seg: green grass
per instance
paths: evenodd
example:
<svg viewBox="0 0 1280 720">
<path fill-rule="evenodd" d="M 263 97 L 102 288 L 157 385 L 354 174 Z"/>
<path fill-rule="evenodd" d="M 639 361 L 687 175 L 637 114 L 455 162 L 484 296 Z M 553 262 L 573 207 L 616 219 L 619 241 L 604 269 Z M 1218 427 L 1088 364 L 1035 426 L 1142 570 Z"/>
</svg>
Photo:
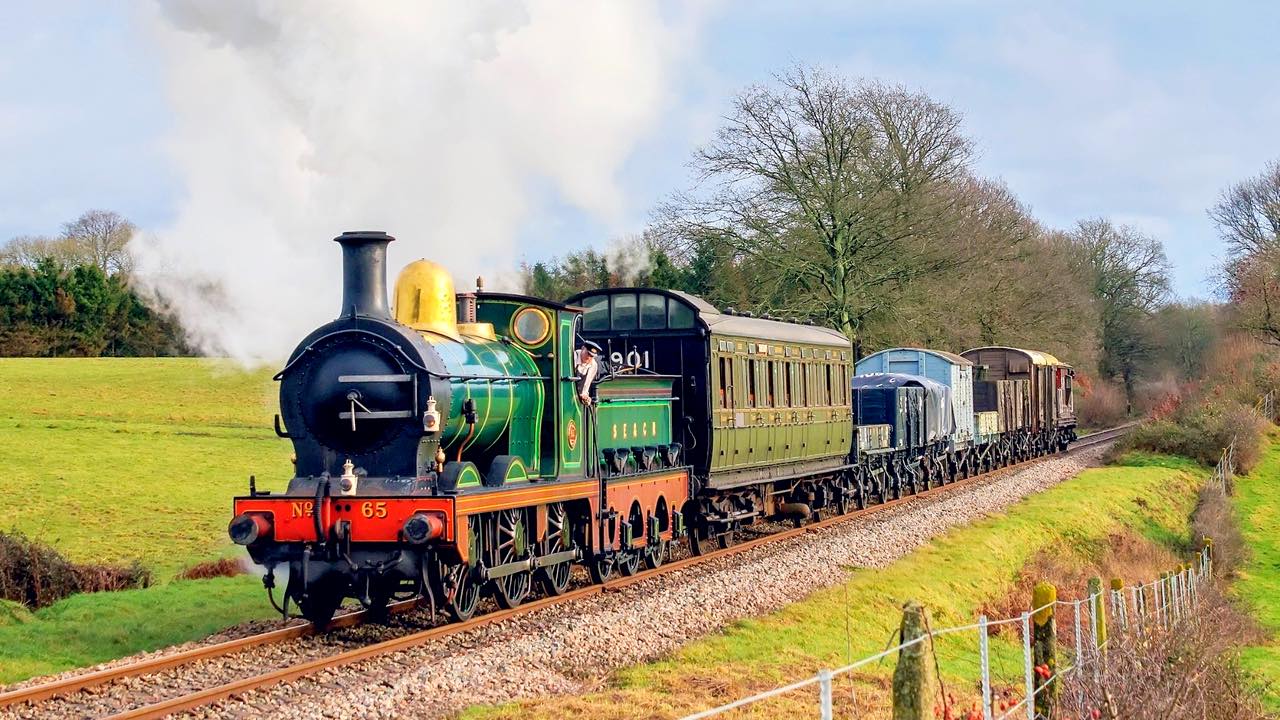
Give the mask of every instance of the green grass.
<svg viewBox="0 0 1280 720">
<path fill-rule="evenodd" d="M 1087 555 L 1105 549 L 1109 535 L 1128 527 L 1154 541 L 1186 545 L 1189 519 L 1204 471 L 1188 461 L 1144 456 L 1134 458 L 1135 464 L 1093 469 L 1046 492 L 1028 498 L 1005 513 L 947 533 L 883 570 L 852 570 L 848 583 L 821 591 L 768 616 L 738 622 L 721 633 L 693 642 L 661 661 L 632 667 L 615 674 L 608 689 L 585 696 L 468 711 L 468 717 L 661 716 L 699 709 L 715 701 L 727 701 L 883 650 L 896 628 L 902 603 L 915 598 L 927 604 L 934 628 L 972 623 L 982 605 L 1006 597 L 1014 588 L 1019 573 L 1036 554 L 1047 552 Z M 937 653 L 950 688 L 971 687 L 976 671 L 976 634 L 968 633 L 941 640 Z M 1021 668 L 1021 649 L 1004 638 L 993 642 L 993 666 Z M 862 676 L 866 682 L 883 682 L 893 668 L 891 662 Z M 1062 589 L 1063 598 L 1078 597 L 1081 589 Z"/>
<path fill-rule="evenodd" d="M 257 577 L 241 576 L 233 578 L 174 582 L 142 590 L 77 595 L 32 613 L 20 609 L 8 615 L 10 608 L 0 607 L 0 684 L 90 665 L 130 654 L 203 637 L 240 622 L 272 615 Z"/>
<path fill-rule="evenodd" d="M 264 489 L 282 489 L 290 474 L 289 442 L 276 438 L 270 426 L 277 389 L 268 370 L 245 372 L 226 362 L 192 359 L 0 359 L 0 492 L 10 499 L 0 529 L 16 529 L 54 546 L 74 562 L 126 563 L 137 560 L 152 570 L 158 586 L 146 590 L 76 596 L 28 615 L 0 606 L 0 683 L 65 669 L 196 638 L 244 620 L 267 616 L 269 609 L 259 581 L 253 577 L 175 583 L 176 574 L 198 562 L 243 553 L 225 536 L 232 496 L 246 491 L 248 475 L 255 473 Z"/>
<path fill-rule="evenodd" d="M 234 552 L 225 534 L 231 496 L 245 491 L 249 474 L 256 474 L 264 488 L 280 488 L 289 474 L 289 444 L 275 437 L 270 424 L 275 388 L 268 371 L 244 372 L 227 363 L 193 359 L 0 359 L 0 397 L 7 398 L 0 412 L 0 492 L 13 500 L 0 522 L 0 529 L 16 529 L 52 544 L 74 561 L 143 562 L 163 582 L 194 563 Z"/>
<path fill-rule="evenodd" d="M 1280 442 L 1274 442 L 1274 436 L 1262 460 L 1249 475 L 1237 478 L 1234 498 L 1243 536 L 1251 552 L 1233 588 L 1239 597 L 1247 604 L 1263 629 L 1271 638 L 1270 643 L 1248 648 L 1243 653 L 1242 660 L 1245 666 L 1274 688 L 1280 685 Z M 1280 711 L 1280 695 L 1273 690 L 1263 695 L 1269 710 Z"/>
</svg>

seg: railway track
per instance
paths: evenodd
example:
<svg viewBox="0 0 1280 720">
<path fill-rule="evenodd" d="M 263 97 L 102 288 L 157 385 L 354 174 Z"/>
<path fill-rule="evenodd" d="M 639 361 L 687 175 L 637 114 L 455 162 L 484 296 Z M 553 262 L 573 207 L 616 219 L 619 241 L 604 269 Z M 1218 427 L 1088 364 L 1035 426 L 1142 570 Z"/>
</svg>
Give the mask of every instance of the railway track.
<svg viewBox="0 0 1280 720">
<path fill-rule="evenodd" d="M 496 624 L 552 606 L 616 590 L 713 559 L 743 553 L 757 547 L 881 513 L 904 504 L 940 497 L 977 483 L 990 481 L 1037 464 L 1045 458 L 1038 458 L 857 511 L 750 539 L 726 548 L 669 562 L 654 570 L 572 590 L 559 596 L 539 599 L 510 610 L 495 611 L 462 623 L 441 625 L 287 665 L 279 669 L 245 677 L 126 709 L 106 716 L 121 719 L 163 718 L 178 712 L 199 708 L 248 692 L 429 643 L 442 638 Z M 40 717 L 39 704 L 59 697 L 95 691 L 104 685 L 163 672 L 265 646 L 296 641 L 316 634 L 311 624 L 299 624 L 263 633 L 161 656 L 6 692 L 0 694 L 0 711 L 29 703 L 26 717 Z M 1114 440 L 1134 425 L 1128 424 L 1081 437 L 1067 452 L 1074 452 Z M 353 628 L 366 620 L 367 614 L 358 610 L 335 618 L 332 628 Z M 395 614 L 413 610 L 415 601 L 406 601 L 392 607 Z"/>
</svg>

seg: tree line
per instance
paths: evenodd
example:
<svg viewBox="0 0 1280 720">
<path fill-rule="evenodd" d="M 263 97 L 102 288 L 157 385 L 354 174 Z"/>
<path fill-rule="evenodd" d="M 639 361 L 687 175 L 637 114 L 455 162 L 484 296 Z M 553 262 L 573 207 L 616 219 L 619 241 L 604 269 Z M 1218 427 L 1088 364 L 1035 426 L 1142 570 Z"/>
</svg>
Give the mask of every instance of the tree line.
<svg viewBox="0 0 1280 720">
<path fill-rule="evenodd" d="M 131 260 L 126 247 L 136 228 L 118 213 L 92 209 L 64 226 L 57 236 L 25 236 L 14 238 L 0 247 L 0 356 L 60 357 L 65 356 L 145 356 L 192 354 L 176 318 L 157 298 L 143 298 L 130 283 Z"/>
<path fill-rule="evenodd" d="M 622 257 L 640 255 L 648 264 L 635 278 L 614 269 L 610 254 L 587 250 L 523 267 L 524 288 L 530 293 L 556 299 L 594 286 L 648 284 L 691 292 L 719 306 L 818 323 L 844 331 L 862 353 L 893 346 L 916 345 L 956 350 L 988 343 L 1030 347 L 1057 354 L 1092 376 L 1116 383 L 1131 406 L 1142 382 L 1166 376 L 1195 378 L 1221 322 L 1215 305 L 1175 303 L 1170 290 L 1169 264 L 1159 239 L 1103 218 L 1083 219 L 1067 231 L 1045 227 L 1000 180 L 981 177 L 973 169 L 975 146 L 956 111 L 920 92 L 881 82 L 848 78 L 799 66 L 739 94 L 714 137 L 691 157 L 694 186 L 673 194 L 658 207 L 645 234 L 622 242 Z M 1280 288 L 1273 295 L 1280 311 Z"/>
</svg>

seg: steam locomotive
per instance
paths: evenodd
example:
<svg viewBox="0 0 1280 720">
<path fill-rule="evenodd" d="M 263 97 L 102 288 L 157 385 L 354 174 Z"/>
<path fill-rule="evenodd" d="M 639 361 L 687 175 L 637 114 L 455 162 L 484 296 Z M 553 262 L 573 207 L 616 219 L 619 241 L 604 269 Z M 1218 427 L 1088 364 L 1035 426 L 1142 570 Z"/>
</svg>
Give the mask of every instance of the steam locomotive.
<svg viewBox="0 0 1280 720">
<path fill-rule="evenodd" d="M 574 567 L 584 567 L 593 582 L 662 565 L 673 543 L 687 543 L 693 553 L 732 544 L 740 527 L 784 517 L 798 522 L 902 496 L 982 470 L 1064 448 L 1074 436 L 1069 367 L 1045 355 L 991 347 L 965 353 L 994 377 L 978 381 L 992 409 L 953 401 L 973 389 L 971 374 L 944 384 L 921 376 L 889 372 L 890 382 L 857 380 L 849 339 L 830 329 L 724 312 L 684 292 L 616 287 L 582 294 L 563 304 L 520 295 L 477 291 L 457 293 L 446 270 L 424 259 L 401 270 L 388 308 L 385 248 L 395 239 L 382 232 L 347 232 L 334 239 L 343 249 L 343 292 L 339 316 L 302 339 L 279 374 L 280 408 L 275 431 L 294 445 L 295 471 L 283 493 L 259 490 L 251 477 L 248 495 L 235 498 L 229 534 L 262 567 L 271 602 L 286 615 L 292 602 L 316 625 L 325 626 L 348 597 L 379 613 L 393 600 L 414 597 L 460 621 L 472 616 L 486 596 L 502 607 L 514 607 L 538 592 L 553 596 L 567 590 Z M 578 348 L 589 343 L 604 349 L 598 381 L 585 388 L 576 359 Z M 275 572 L 284 568 L 288 577 L 281 602 L 275 601 Z"/>
</svg>

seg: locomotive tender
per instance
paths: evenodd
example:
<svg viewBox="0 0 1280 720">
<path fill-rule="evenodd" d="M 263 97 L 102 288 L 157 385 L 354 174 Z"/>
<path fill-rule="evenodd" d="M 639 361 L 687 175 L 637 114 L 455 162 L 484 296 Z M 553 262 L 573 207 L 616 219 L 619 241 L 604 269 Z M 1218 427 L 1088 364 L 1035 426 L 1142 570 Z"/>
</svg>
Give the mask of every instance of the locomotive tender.
<svg viewBox="0 0 1280 720">
<path fill-rule="evenodd" d="M 248 495 L 236 498 L 228 534 L 267 570 L 263 579 L 273 602 L 276 568 L 289 571 L 281 612 L 295 602 L 304 616 L 323 627 L 347 597 L 381 612 L 393 598 L 414 597 L 460 621 L 473 615 L 484 597 L 511 608 L 536 593 L 564 593 L 574 566 L 585 567 L 593 582 L 663 564 L 673 543 L 686 542 L 693 553 L 733 543 L 739 527 L 783 517 L 799 523 L 826 513 L 843 513 L 1065 447 L 1074 436 L 1070 368 L 1045 354 L 1008 348 L 977 348 L 960 356 L 929 350 L 895 348 L 855 364 L 848 338 L 830 329 L 726 312 L 686 293 L 648 288 L 613 288 L 580 293 L 563 304 L 525 296 L 481 291 L 456 293 L 448 272 L 425 259 L 411 263 L 399 274 L 388 309 L 385 248 L 394 238 L 379 232 L 353 232 L 335 238 L 343 252 L 343 297 L 339 316 L 305 337 L 279 373 L 281 410 L 275 430 L 294 444 L 295 472 L 283 493 L 259 491 L 251 477 Z M 575 351 L 589 341 L 603 347 L 603 366 L 590 403 L 584 404 Z"/>
</svg>

